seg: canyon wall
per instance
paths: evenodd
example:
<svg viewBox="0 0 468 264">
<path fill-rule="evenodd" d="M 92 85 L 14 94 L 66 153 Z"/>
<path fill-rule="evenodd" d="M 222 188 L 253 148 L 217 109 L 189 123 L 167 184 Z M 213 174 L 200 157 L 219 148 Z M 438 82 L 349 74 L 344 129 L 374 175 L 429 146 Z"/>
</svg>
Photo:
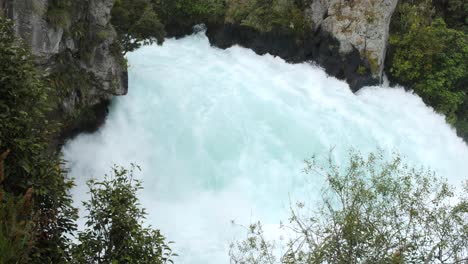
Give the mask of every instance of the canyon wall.
<svg viewBox="0 0 468 264">
<path fill-rule="evenodd" d="M 55 115 L 64 125 L 61 137 L 66 138 L 82 131 L 92 131 L 102 123 L 106 114 L 109 101 L 113 96 L 126 94 L 128 88 L 127 65 L 122 55 L 114 46 L 116 39 L 116 33 L 110 23 L 110 12 L 113 5 L 113 0 L 70 1 L 66 4 L 58 2 L 60 7 L 53 7 L 53 0 L 0 0 L 0 5 L 5 16 L 14 20 L 16 34 L 24 40 L 26 44 L 30 46 L 38 67 L 54 88 L 58 97 L 58 105 Z"/>
</svg>

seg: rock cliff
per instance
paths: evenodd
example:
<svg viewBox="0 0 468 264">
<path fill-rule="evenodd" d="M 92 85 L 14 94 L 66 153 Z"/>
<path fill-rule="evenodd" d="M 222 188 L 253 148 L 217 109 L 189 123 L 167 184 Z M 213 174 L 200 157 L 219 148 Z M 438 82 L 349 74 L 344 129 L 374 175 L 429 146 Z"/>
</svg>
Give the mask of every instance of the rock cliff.
<svg viewBox="0 0 468 264">
<path fill-rule="evenodd" d="M 310 9 L 307 11 L 312 20 L 314 29 L 322 28 L 322 30 L 328 32 L 338 40 L 340 44 L 340 52 L 345 55 L 354 49 L 358 50 L 362 57 L 368 58 L 373 76 L 380 78 L 383 71 L 389 33 L 390 20 L 399 0 L 313 0 Z"/>
<path fill-rule="evenodd" d="M 262 32 L 253 28 L 240 24 L 225 23 L 221 25 L 208 25 L 207 35 L 213 45 L 224 48 L 237 44 L 250 48 L 260 54 L 268 53 L 279 56 L 290 62 L 297 62 L 312 61 L 323 67 L 328 74 L 348 82 L 352 90 L 356 91 L 364 86 L 378 84 L 382 78 L 388 38 L 390 21 L 397 4 L 398 0 L 311 0 L 310 6 L 304 11 L 311 24 L 311 31 L 299 37 L 287 29 L 274 30 L 266 32 Z"/>
<path fill-rule="evenodd" d="M 14 20 L 16 34 L 22 38 L 31 48 L 32 52 L 37 58 L 37 64 L 52 85 L 57 90 L 58 102 L 56 117 L 65 124 L 63 130 L 63 138 L 69 137 L 81 131 L 96 129 L 104 119 L 109 101 L 113 96 L 126 94 L 128 86 L 127 67 L 121 53 L 115 50 L 114 45 L 116 34 L 110 23 L 110 13 L 114 0 L 102 0 L 70 1 L 66 4 L 67 0 L 54 1 L 50 0 L 0 0 L 1 11 L 8 17 Z M 55 6 L 58 1 L 64 1 Z"/>
</svg>

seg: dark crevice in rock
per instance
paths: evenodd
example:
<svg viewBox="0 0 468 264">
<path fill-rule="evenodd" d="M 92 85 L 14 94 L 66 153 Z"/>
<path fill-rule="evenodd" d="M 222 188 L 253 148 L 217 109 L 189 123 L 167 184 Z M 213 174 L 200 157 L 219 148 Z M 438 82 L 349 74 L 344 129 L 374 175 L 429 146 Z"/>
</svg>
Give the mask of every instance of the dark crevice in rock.
<svg viewBox="0 0 468 264">
<path fill-rule="evenodd" d="M 94 105 L 83 114 L 81 114 L 79 119 L 72 123 L 66 125 L 61 132 L 57 139 L 57 145 L 60 149 L 64 145 L 66 141 L 74 138 L 78 135 L 84 133 L 94 133 L 104 124 L 109 111 L 110 100 L 105 99 Z"/>
<path fill-rule="evenodd" d="M 322 21 L 326 19 L 328 17 L 329 17 L 328 9 L 326 9 L 322 17 Z"/>
<path fill-rule="evenodd" d="M 174 38 L 178 39 L 184 37 L 193 33 L 193 26 L 195 25 L 189 25 L 171 24 L 167 24 L 165 25 L 166 37 L 169 38 Z"/>
</svg>

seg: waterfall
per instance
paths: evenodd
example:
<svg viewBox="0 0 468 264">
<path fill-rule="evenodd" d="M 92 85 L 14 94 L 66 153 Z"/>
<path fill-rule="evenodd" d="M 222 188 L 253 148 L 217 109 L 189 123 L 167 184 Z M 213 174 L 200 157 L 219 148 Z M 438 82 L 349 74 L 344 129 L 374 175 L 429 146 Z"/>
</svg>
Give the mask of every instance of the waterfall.
<svg viewBox="0 0 468 264">
<path fill-rule="evenodd" d="M 148 223 L 158 228 L 171 240 L 175 241 L 174 250 L 181 256 L 176 259 L 176 263 L 228 263 L 228 244 L 243 234 L 240 228 L 231 224 L 231 219 L 243 225 L 261 219 L 267 230 L 274 230 L 281 220 L 287 220 L 289 201 L 302 200 L 313 201 L 319 195 L 322 179 L 302 173 L 304 159 L 314 155 L 325 157 L 331 155 L 338 162 L 346 162 L 350 147 L 366 153 L 380 149 L 389 155 L 394 151 L 401 153 L 411 163 L 430 167 L 453 184 L 458 184 L 468 176 L 468 148 L 441 116 L 425 105 L 418 96 L 401 88 L 377 87 L 365 87 L 357 94 L 353 94 L 346 83 L 326 75 L 322 69 L 307 63 L 292 65 L 269 55 L 259 56 L 250 50 L 238 47 L 223 50 L 211 47 L 205 34 L 201 32 L 179 40 L 168 39 L 163 46 L 146 46 L 128 55 L 130 86 L 129 95 L 114 99 L 106 123 L 97 133 L 80 136 L 68 142 L 63 151 L 77 185 L 73 193 L 77 200 L 86 198 L 85 181 L 92 177 L 102 177 L 115 164 L 126 166 L 133 162 L 140 165 L 143 171 L 137 175 L 144 181 L 144 190 L 140 194 L 142 204 L 149 212 Z"/>
</svg>

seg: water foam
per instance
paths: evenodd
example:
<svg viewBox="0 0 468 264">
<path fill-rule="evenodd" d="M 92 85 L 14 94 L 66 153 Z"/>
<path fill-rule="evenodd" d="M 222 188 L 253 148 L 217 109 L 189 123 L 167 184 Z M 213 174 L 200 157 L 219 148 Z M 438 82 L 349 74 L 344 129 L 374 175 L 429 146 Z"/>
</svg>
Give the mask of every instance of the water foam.
<svg viewBox="0 0 468 264">
<path fill-rule="evenodd" d="M 289 65 L 279 58 L 255 55 L 252 51 L 238 47 L 222 50 L 211 47 L 203 32 L 180 40 L 168 39 L 163 46 L 148 46 L 129 54 L 130 70 L 130 90 L 128 95 L 114 100 L 106 123 L 96 134 L 79 136 L 67 144 L 63 151 L 78 185 L 74 192 L 76 199 L 86 198 L 85 181 L 91 177 L 101 177 L 114 164 L 127 165 L 133 161 L 141 166 L 145 189 L 141 194 L 142 203 L 149 211 L 149 223 L 159 228 L 172 240 L 176 241 L 175 250 L 181 255 L 176 261 L 180 263 L 228 263 L 227 254 L 229 242 L 236 238 L 238 230 L 230 224 L 230 220 L 246 224 L 259 218 L 268 225 L 276 225 L 286 214 L 290 198 L 314 199 L 320 188 L 320 180 L 301 173 L 303 159 L 315 154 L 326 156 L 333 147 L 332 154 L 337 161 L 345 161 L 349 148 L 354 147 L 365 153 L 381 148 L 387 152 L 399 151 L 412 162 L 431 167 L 455 184 L 468 177 L 468 147 L 445 122 L 443 117 L 424 105 L 420 98 L 400 88 L 367 87 L 354 96 L 346 83 L 327 76 L 322 69 L 306 64 Z"/>
</svg>

